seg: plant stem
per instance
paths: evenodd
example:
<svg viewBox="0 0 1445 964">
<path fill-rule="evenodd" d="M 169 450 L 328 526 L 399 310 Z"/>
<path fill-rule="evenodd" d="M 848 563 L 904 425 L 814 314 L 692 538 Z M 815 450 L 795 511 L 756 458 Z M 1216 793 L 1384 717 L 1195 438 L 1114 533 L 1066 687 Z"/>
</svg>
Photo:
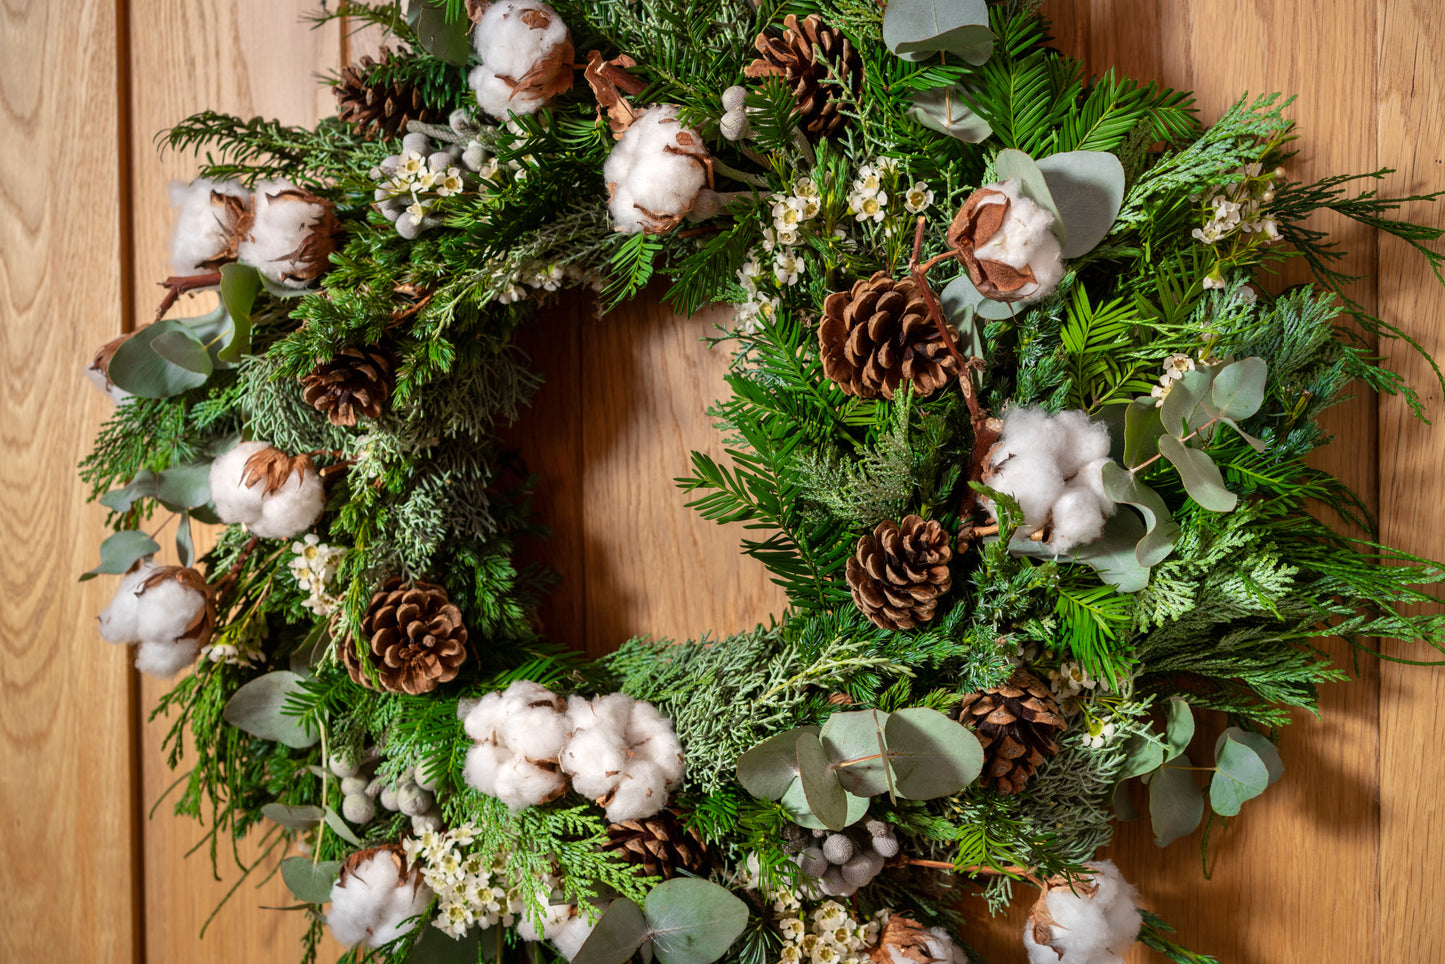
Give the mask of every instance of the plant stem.
<svg viewBox="0 0 1445 964">
<path fill-rule="evenodd" d="M 1177 440 L 1182 444 L 1198 436 L 1200 432 L 1216 423 L 1219 419 L 1216 417 L 1209 420 L 1198 428 L 1187 435 Z M 1131 474 L 1136 474 L 1144 469 L 1162 457 L 1162 453 L 1156 453 L 1155 455 L 1136 466 L 1130 468 Z"/>
<path fill-rule="evenodd" d="M 160 321 L 174 304 L 182 293 L 217 286 L 222 280 L 219 272 L 186 276 L 171 276 L 158 284 L 168 290 L 156 311 L 155 320 Z"/>
</svg>

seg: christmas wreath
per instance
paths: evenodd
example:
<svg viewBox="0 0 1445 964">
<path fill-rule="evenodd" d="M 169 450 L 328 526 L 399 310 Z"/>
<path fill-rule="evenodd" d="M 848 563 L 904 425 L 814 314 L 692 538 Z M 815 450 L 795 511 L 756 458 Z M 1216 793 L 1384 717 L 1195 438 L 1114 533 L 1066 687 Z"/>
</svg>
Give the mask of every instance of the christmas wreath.
<svg viewBox="0 0 1445 964">
<path fill-rule="evenodd" d="M 1325 208 L 1406 240 L 1439 272 L 1438 232 L 1391 218 L 1399 204 L 1340 176 L 1303 184 L 1288 177 L 1292 127 L 1277 96 L 1241 101 L 1206 128 L 1187 94 L 1084 69 L 1048 46 L 1045 25 L 1027 2 L 811 0 L 783 5 L 732 0 L 413 0 L 408 10 L 377 0 L 332 11 L 385 28 L 391 46 L 332 77 L 339 113 L 310 129 L 204 112 L 163 133 L 164 145 L 204 154 L 197 180 L 173 186 L 172 275 L 156 321 L 99 349 L 88 371 L 117 405 L 80 470 L 114 526 L 95 571 L 120 577 L 99 631 L 160 677 L 191 669 L 161 701 L 171 766 L 187 766 L 176 811 L 205 819 L 212 842 L 259 832 L 289 850 L 278 870 L 311 917 L 306 960 L 328 926 L 353 961 L 567 959 L 575 964 L 977 961 L 955 897 L 980 888 L 999 907 L 1023 884 L 1036 897 L 1023 941 L 1031 961 L 1114 962 L 1137 939 L 1178 961 L 1210 960 L 1179 948 L 1099 850 L 1143 793 L 1159 845 L 1238 812 L 1282 774 L 1272 734 L 1340 673 L 1310 644 L 1314 635 L 1445 640 L 1441 616 L 1412 614 L 1442 574 L 1435 565 L 1341 533 L 1305 510 L 1311 500 L 1368 529 L 1363 503 L 1305 458 L 1328 440 L 1317 419 L 1351 382 L 1419 401 L 1351 332 L 1399 335 L 1344 294 L 1338 245 L 1306 219 Z M 728 301 L 736 317 L 714 336 L 734 353 L 716 418 L 730 440 L 729 465 L 697 453 L 682 485 L 705 518 L 747 526 L 744 547 L 787 593 L 788 610 L 753 631 L 684 643 L 642 638 L 595 662 L 548 638 L 533 614 L 548 577 L 516 562 L 517 544 L 536 535 L 526 473 L 499 437 L 540 384 L 512 336 L 564 288 L 591 287 L 603 311 L 633 297 L 657 274 L 680 315 Z M 1307 261 L 1318 283 L 1272 294 L 1251 281 L 1291 257 Z M 181 294 L 217 289 L 221 305 L 203 317 L 166 317 Z M 213 550 L 196 561 L 191 522 L 226 523 Z M 1228 716 L 1212 747 L 1190 746 L 1199 714 Z M 156 535 L 174 519 L 178 565 L 161 565 Z"/>
</svg>

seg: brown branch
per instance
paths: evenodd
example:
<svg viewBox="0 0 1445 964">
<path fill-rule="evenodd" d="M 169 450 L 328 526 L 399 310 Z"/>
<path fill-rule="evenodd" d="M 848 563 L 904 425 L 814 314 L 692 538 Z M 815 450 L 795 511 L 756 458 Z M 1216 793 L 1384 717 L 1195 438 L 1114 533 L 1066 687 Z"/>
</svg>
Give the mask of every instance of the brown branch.
<svg viewBox="0 0 1445 964">
<path fill-rule="evenodd" d="M 206 274 L 183 276 L 171 276 L 158 284 L 168 290 L 156 311 L 155 320 L 160 321 L 174 305 L 182 293 L 217 286 L 222 281 L 219 271 Z"/>
<path fill-rule="evenodd" d="M 219 602 L 232 588 L 246 562 L 259 543 L 259 537 L 253 535 L 243 548 L 224 576 L 213 585 L 213 597 Z"/>
<path fill-rule="evenodd" d="M 958 867 L 950 862 L 917 858 L 907 858 L 904 862 L 908 865 L 943 870 L 960 875 L 971 876 L 1009 876 L 1024 879 L 1042 888 L 1044 883 L 1038 878 L 1033 869 L 1015 865 L 1007 865 L 1000 867 L 981 865 Z"/>
</svg>

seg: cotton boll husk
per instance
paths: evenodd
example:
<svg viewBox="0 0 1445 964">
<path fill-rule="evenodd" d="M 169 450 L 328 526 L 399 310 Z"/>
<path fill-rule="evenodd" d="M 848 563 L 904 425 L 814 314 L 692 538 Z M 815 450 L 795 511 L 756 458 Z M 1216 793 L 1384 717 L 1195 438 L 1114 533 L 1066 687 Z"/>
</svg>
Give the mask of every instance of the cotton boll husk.
<svg viewBox="0 0 1445 964">
<path fill-rule="evenodd" d="M 1108 428 L 1104 423 L 1092 421 L 1086 412 L 1079 410 L 1066 410 L 1052 417 L 1053 427 L 1058 439 L 1056 448 L 1060 472 L 1065 479 L 1071 478 L 1089 463 L 1108 456 L 1110 447 L 1110 437 Z"/>
<path fill-rule="evenodd" d="M 1024 942 L 1032 964 L 1122 964 L 1124 953 L 1136 939 L 1143 920 L 1137 906 L 1138 891 L 1123 879 L 1113 861 L 1099 861 L 1088 864 L 1094 875 L 1078 882 L 1074 888 L 1062 883 L 1051 885 L 1042 900 L 1053 923 L 1048 929 L 1049 939 L 1042 945 L 1035 941 L 1033 921 L 1025 929 Z M 1078 885 L 1086 883 L 1096 888 L 1091 897 Z"/>
<path fill-rule="evenodd" d="M 323 204 L 309 203 L 293 197 L 277 197 L 284 192 L 298 190 L 296 185 L 286 180 L 258 182 L 253 198 L 254 219 L 249 233 L 238 246 L 238 260 L 255 268 L 269 280 L 278 285 L 299 288 L 307 284 L 287 276 L 306 272 L 308 264 L 294 256 L 315 228 L 326 220 L 329 212 Z"/>
<path fill-rule="evenodd" d="M 133 397 L 130 393 L 111 382 L 106 372 L 92 365 L 88 365 L 82 370 L 85 377 L 114 404 L 118 404 L 128 398 Z"/>
<path fill-rule="evenodd" d="M 541 767 L 522 757 L 513 755 L 499 766 L 496 772 L 494 795 L 514 809 L 520 809 L 542 803 L 555 798 L 565 791 L 566 779 L 561 773 Z"/>
<path fill-rule="evenodd" d="M 111 602 L 98 616 L 100 636 L 106 641 L 115 644 L 131 644 L 139 642 L 141 637 L 137 629 L 137 623 L 140 604 L 137 592 L 142 584 L 157 567 L 148 557 L 129 572 L 123 574 Z"/>
<path fill-rule="evenodd" d="M 551 81 L 563 79 L 560 72 L 567 71 L 566 84 L 570 84 L 570 35 L 565 23 L 554 9 L 536 0 L 501 0 L 490 5 L 473 31 L 473 46 L 481 63 L 468 77 L 479 106 L 497 119 L 506 119 L 509 112 L 521 115 L 531 114 L 543 106 L 556 89 Z M 516 90 L 503 77 L 520 86 Z"/>
<path fill-rule="evenodd" d="M 1106 517 L 1093 493 L 1082 487 L 1065 490 L 1056 501 L 1051 510 L 1051 538 L 1043 547 L 1054 554 L 1063 554 L 1094 541 L 1102 534 Z"/>
<path fill-rule="evenodd" d="M 181 670 L 194 663 L 200 648 L 199 642 L 194 640 L 143 640 L 137 648 L 135 662 L 136 668 L 141 672 L 155 677 L 164 678 L 172 676 Z"/>
<path fill-rule="evenodd" d="M 507 119 L 509 112 L 519 115 L 530 115 L 542 107 L 545 102 L 543 98 L 512 89 L 496 72 L 486 65 L 477 65 L 468 76 L 468 81 L 479 107 L 488 114 L 499 119 Z"/>
<path fill-rule="evenodd" d="M 320 517 L 324 508 L 325 498 L 324 487 L 315 469 L 307 466 L 301 473 L 290 475 L 279 489 L 263 498 L 260 515 L 250 523 L 251 532 L 261 537 L 286 539 L 296 536 L 312 526 Z"/>
<path fill-rule="evenodd" d="M 223 255 L 232 244 L 232 232 L 238 226 L 228 224 L 218 217 L 219 211 L 212 199 L 212 192 L 249 201 L 250 192 L 237 183 L 200 178 L 188 183 L 173 181 L 168 187 L 170 202 L 178 211 L 169 241 L 171 272 L 179 276 L 202 274 L 209 270 L 204 264 Z"/>
<path fill-rule="evenodd" d="M 255 454 L 271 446 L 265 441 L 249 441 L 240 443 L 214 460 L 210 468 L 209 478 L 212 501 L 221 520 L 227 523 L 250 523 L 260 518 L 264 488 L 260 481 L 250 487 L 244 484 L 246 462 Z"/>
<path fill-rule="evenodd" d="M 1026 525 L 1036 527 L 1044 525 L 1048 518 L 1050 509 L 1063 491 L 1064 483 L 1051 457 L 1027 451 L 1014 456 L 1004 463 L 986 483 L 991 488 L 1011 496 L 1018 502 L 1024 513 Z"/>
<path fill-rule="evenodd" d="M 1063 276 L 1062 248 L 1052 231 L 1054 216 L 1021 194 L 1018 179 L 1011 178 L 990 187 L 1007 195 L 1011 203 L 1009 212 L 1002 225 L 986 243 L 977 247 L 974 252 L 978 259 L 1004 262 L 1018 269 L 1032 267 L 1036 283 L 1020 289 L 1025 295 L 1013 303 L 1024 305 L 1038 301 L 1052 292 Z"/>
<path fill-rule="evenodd" d="M 379 947 L 411 931 L 421 922 L 419 915 L 424 913 L 433 896 L 431 891 L 415 874 L 400 881 L 392 853 L 384 850 L 363 861 L 332 888 L 330 910 L 325 920 L 340 943 L 350 946 L 361 944 L 373 948 Z"/>
</svg>

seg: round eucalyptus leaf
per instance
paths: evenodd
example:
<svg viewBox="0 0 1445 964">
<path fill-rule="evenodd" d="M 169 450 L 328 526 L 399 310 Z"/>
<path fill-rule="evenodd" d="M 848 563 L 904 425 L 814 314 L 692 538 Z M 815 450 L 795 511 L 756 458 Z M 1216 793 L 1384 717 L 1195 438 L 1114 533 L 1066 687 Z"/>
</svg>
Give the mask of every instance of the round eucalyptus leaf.
<svg viewBox="0 0 1445 964">
<path fill-rule="evenodd" d="M 283 860 L 280 867 L 282 879 L 294 897 L 307 904 L 320 904 L 329 902 L 332 888 L 338 877 L 341 865 L 340 861 L 324 861 L 317 863 L 306 857 L 290 857 Z"/>
<path fill-rule="evenodd" d="M 966 272 L 956 278 L 945 287 L 940 295 L 940 306 L 950 321 L 954 321 L 970 311 L 976 316 L 989 320 L 1002 320 L 1014 317 L 1014 311 L 1009 303 L 989 299 L 979 292 Z"/>
<path fill-rule="evenodd" d="M 306 830 L 318 826 L 324 818 L 324 812 L 321 808 L 313 806 L 290 806 L 278 803 L 270 803 L 262 806 L 261 812 L 264 817 L 289 829 L 296 830 Z"/>
<path fill-rule="evenodd" d="M 1221 513 L 1233 511 L 1238 501 L 1238 495 L 1226 488 L 1220 470 L 1208 454 L 1201 450 L 1186 445 L 1167 433 L 1159 439 L 1160 452 L 1177 470 L 1189 497 L 1207 510 Z"/>
<path fill-rule="evenodd" d="M 1170 696 L 1166 709 L 1165 728 L 1165 739 L 1167 759 L 1171 760 L 1184 754 L 1195 733 L 1195 719 L 1189 705 L 1183 698 Z"/>
<path fill-rule="evenodd" d="M 1208 368 L 1198 368 L 1187 372 L 1174 381 L 1158 410 L 1164 431 L 1178 439 L 1190 431 L 1202 402 L 1209 396 L 1215 372 Z"/>
<path fill-rule="evenodd" d="M 1226 738 L 1242 744 L 1252 749 L 1265 765 L 1268 772 L 1268 782 L 1271 786 L 1282 777 L 1284 770 L 1277 746 L 1263 734 L 1249 731 L 1236 727 L 1230 727 L 1217 739 L 1215 751 L 1217 756 Z"/>
<path fill-rule="evenodd" d="M 365 844 L 351 829 L 340 815 L 332 807 L 326 807 L 324 811 L 324 821 L 340 838 L 357 847 L 361 847 Z"/>
<path fill-rule="evenodd" d="M 125 486 L 111 490 L 100 496 L 99 500 L 102 504 L 116 512 L 123 513 L 130 509 L 137 499 L 155 497 L 157 475 L 149 469 L 141 469 Z"/>
<path fill-rule="evenodd" d="M 158 334 L 152 341 L 152 348 L 163 359 L 186 370 L 202 376 L 209 376 L 214 369 L 212 360 L 201 340 L 189 328 L 183 327 Z"/>
<path fill-rule="evenodd" d="M 841 831 L 847 824 L 847 807 L 846 792 L 836 777 L 818 735 L 813 733 L 802 733 L 797 736 L 795 748 L 798 777 L 808 809 L 829 829 Z"/>
<path fill-rule="evenodd" d="M 1157 492 L 1143 483 L 1131 472 L 1112 462 L 1106 462 L 1102 467 L 1102 478 L 1106 495 L 1115 502 L 1134 506 L 1142 515 L 1145 525 L 1145 536 L 1139 542 L 1135 550 L 1137 560 L 1141 566 L 1152 567 L 1167 558 L 1181 530 L 1172 520 L 1167 506 Z"/>
<path fill-rule="evenodd" d="M 283 710 L 287 697 L 301 689 L 302 677 L 288 670 L 279 670 L 263 675 L 246 683 L 233 694 L 223 710 L 222 717 L 228 723 L 259 738 L 280 742 L 296 749 L 306 748 L 317 742 L 318 736 L 297 717 L 284 714 Z"/>
<path fill-rule="evenodd" d="M 1026 152 L 1009 148 L 1000 151 L 995 162 L 996 175 L 1002 180 L 1016 178 L 1020 184 L 1020 193 L 1054 216 L 1054 220 L 1051 231 L 1064 249 L 1069 247 L 1067 227 L 1042 171 L 1037 163 Z"/>
<path fill-rule="evenodd" d="M 1124 754 L 1124 762 L 1117 779 L 1122 783 L 1132 778 L 1146 775 L 1156 770 L 1166 762 L 1166 750 L 1155 740 L 1143 735 L 1136 734 L 1129 737 L 1123 746 Z"/>
<path fill-rule="evenodd" d="M 776 735 L 751 748 L 740 756 L 736 768 L 739 782 L 752 795 L 763 799 L 780 800 L 797 776 L 796 751 L 797 737 L 804 732 L 818 733 L 818 727 L 803 727 Z"/>
<path fill-rule="evenodd" d="M 1236 816 L 1244 802 L 1261 794 L 1270 785 L 1270 771 L 1253 747 L 1237 740 L 1231 732 L 1227 731 L 1219 739 L 1216 750 L 1216 771 L 1209 785 L 1210 803 L 1215 812 L 1223 816 Z"/>
<path fill-rule="evenodd" d="M 1203 795 L 1194 781 L 1191 771 L 1177 767 L 1166 767 L 1155 772 L 1149 780 L 1149 810 L 1156 845 L 1162 847 L 1193 832 L 1202 819 L 1204 811 Z"/>
<path fill-rule="evenodd" d="M 925 707 L 910 707 L 889 715 L 885 728 L 885 736 L 896 780 L 897 794 L 909 799 L 925 800 L 957 793 L 978 778 L 984 763 L 983 749 L 975 733 L 938 711 Z"/>
<path fill-rule="evenodd" d="M 1121 208 L 1125 190 L 1125 173 L 1119 160 L 1113 153 L 1097 151 L 1073 151 L 1042 157 L 1037 162 L 1066 229 L 1067 243 L 1063 244 L 1063 258 L 1076 258 L 1093 249 L 1108 235 Z"/>
<path fill-rule="evenodd" d="M 410 8 L 417 15 L 412 29 L 420 46 L 430 54 L 454 66 L 466 67 L 471 50 L 468 34 L 471 24 L 465 14 L 454 20 L 448 16 L 448 4 L 443 0 L 415 0 Z"/>
<path fill-rule="evenodd" d="M 795 781 L 780 801 L 792 821 L 807 829 L 822 830 L 830 829 L 821 822 L 809 809 L 800 781 Z M 869 808 L 870 798 L 862 797 L 850 793 L 846 795 L 846 809 L 845 826 L 852 826 L 865 816 Z"/>
<path fill-rule="evenodd" d="M 659 964 L 711 964 L 723 956 L 745 928 L 749 916 L 746 904 L 726 888 L 701 878 L 674 878 L 651 890 L 645 899 L 645 913 L 652 949 Z"/>
<path fill-rule="evenodd" d="M 888 715 L 876 709 L 850 712 L 835 713 L 826 720 L 819 736 L 839 782 L 848 793 L 869 797 L 889 792 L 891 780 L 883 735 Z"/>
<path fill-rule="evenodd" d="M 572 960 L 570 964 L 623 964 L 634 954 L 648 937 L 648 927 L 642 909 L 629 899 L 617 898 L 611 903 Z"/>
<path fill-rule="evenodd" d="M 884 11 L 882 31 L 884 41 L 888 49 L 903 59 L 915 62 L 931 58 L 941 52 L 953 53 L 976 67 L 986 62 L 992 51 L 994 36 L 989 27 L 988 9 L 985 0 L 890 0 Z"/>
<path fill-rule="evenodd" d="M 155 477 L 155 497 L 169 508 L 175 510 L 186 509 L 204 505 L 210 501 L 211 496 L 209 482 L 211 463 L 207 462 L 174 466 L 163 471 Z"/>
<path fill-rule="evenodd" d="M 155 350 L 153 343 L 159 336 L 178 331 L 186 332 L 184 337 L 192 337 L 180 321 L 166 320 L 141 328 L 119 345 L 108 367 L 108 375 L 115 384 L 133 395 L 146 398 L 168 398 L 204 384 L 208 376 L 188 369 L 166 359 Z"/>
<path fill-rule="evenodd" d="M 1213 382 L 1211 399 L 1215 410 L 1221 415 L 1233 419 L 1247 418 L 1257 412 L 1263 403 L 1268 371 L 1266 362 L 1258 357 L 1248 357 L 1229 364 L 1218 370 Z"/>
<path fill-rule="evenodd" d="M 150 536 L 140 530 L 121 530 L 106 538 L 100 548 L 101 563 L 80 577 L 80 581 L 85 581 L 101 574 L 121 574 L 127 572 L 137 561 L 158 551 L 160 547 Z"/>
<path fill-rule="evenodd" d="M 967 143 L 980 143 L 992 135 L 992 129 L 989 123 L 970 109 L 967 102 L 967 91 L 961 86 L 935 88 L 915 95 L 912 106 L 906 115 L 924 126 Z"/>
<path fill-rule="evenodd" d="M 1125 409 L 1123 464 L 1131 468 L 1139 465 L 1157 454 L 1157 440 L 1165 432 L 1159 408 L 1152 397 L 1147 396 L 1133 400 Z"/>
<path fill-rule="evenodd" d="M 1125 510 L 1117 512 L 1106 521 L 1103 533 L 1099 538 L 1075 550 L 1070 557 L 1073 561 L 1081 562 L 1093 568 L 1102 581 L 1123 593 L 1133 593 L 1144 589 L 1149 583 L 1151 569 L 1139 563 L 1135 548 L 1147 533 L 1143 522 L 1134 512 Z"/>
<path fill-rule="evenodd" d="M 1115 786 L 1112 798 L 1112 803 L 1117 821 L 1130 822 L 1138 819 L 1140 815 L 1130 797 L 1129 784 L 1122 780 Z"/>
</svg>

